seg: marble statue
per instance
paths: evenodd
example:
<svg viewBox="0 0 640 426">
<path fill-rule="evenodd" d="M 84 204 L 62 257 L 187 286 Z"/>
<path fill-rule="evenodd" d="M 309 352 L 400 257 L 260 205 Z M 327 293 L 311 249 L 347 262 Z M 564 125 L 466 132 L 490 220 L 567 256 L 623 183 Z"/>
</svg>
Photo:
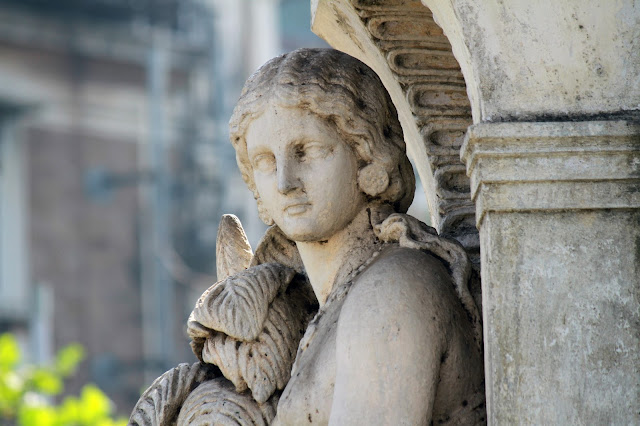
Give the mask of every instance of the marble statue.
<svg viewBox="0 0 640 426">
<path fill-rule="evenodd" d="M 485 424 L 482 330 L 479 309 L 469 290 L 470 263 L 460 244 L 438 236 L 434 229 L 405 214 L 414 196 L 415 180 L 395 108 L 377 75 L 360 61 L 332 49 L 302 49 L 272 59 L 248 79 L 230 122 L 231 138 L 243 178 L 256 197 L 260 217 L 271 226 L 253 253 L 237 218 L 224 216 L 219 230 L 217 252 L 218 280 L 198 301 L 187 324 L 194 352 L 200 361 L 192 365 L 183 364 L 159 377 L 141 397 L 130 419 L 132 425 L 259 424 L 392 424 Z"/>
</svg>

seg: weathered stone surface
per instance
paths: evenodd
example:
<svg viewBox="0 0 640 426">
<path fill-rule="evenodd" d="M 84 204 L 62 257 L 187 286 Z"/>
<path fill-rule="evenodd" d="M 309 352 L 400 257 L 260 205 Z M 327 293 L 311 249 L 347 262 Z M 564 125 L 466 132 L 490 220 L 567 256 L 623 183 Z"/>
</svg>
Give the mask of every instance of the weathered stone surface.
<svg viewBox="0 0 640 426">
<path fill-rule="evenodd" d="M 640 208 L 640 125 L 624 121 L 591 121 L 586 122 L 538 123 L 503 123 L 474 125 L 469 129 L 467 139 L 461 153 L 466 162 L 471 181 L 471 193 L 477 209 L 476 215 L 479 225 L 487 211 L 523 211 L 550 210 Z"/>
<path fill-rule="evenodd" d="M 191 347 L 201 362 L 192 365 L 182 364 L 157 379 L 138 401 L 130 418 L 130 424 L 143 426 L 202 424 L 268 424 L 274 419 L 279 393 L 288 382 L 298 343 L 311 316 L 315 312 L 316 304 L 306 279 L 295 273 L 300 258 L 290 253 L 290 247 L 279 233 L 271 229 L 258 246 L 254 255 L 247 241 L 242 226 L 236 217 L 225 215 L 220 224 L 217 253 L 222 254 L 218 259 L 218 270 L 228 275 L 207 290 L 197 302 L 187 324 L 187 331 L 192 340 Z M 282 263 L 267 263 L 277 259 Z"/>
<path fill-rule="evenodd" d="M 178 417 L 176 426 L 199 425 L 218 425 L 262 426 L 270 424 L 274 417 L 278 399 L 275 397 L 263 404 L 256 403 L 249 394 L 241 394 L 236 391 L 233 385 L 223 378 L 217 378 L 203 383 L 193 390 L 185 401 Z"/>
<path fill-rule="evenodd" d="M 640 339 L 637 334 L 640 326 L 638 283 L 640 259 L 638 223 L 640 215 L 637 210 L 582 210 L 575 212 L 534 212 L 488 213 L 482 226 L 481 237 L 486 249 L 483 254 L 484 304 L 486 331 L 486 369 L 488 385 L 487 401 L 490 423 L 498 424 L 638 424 L 640 420 Z M 514 257 L 505 257 L 504 252 L 517 253 Z"/>
<path fill-rule="evenodd" d="M 174 425 L 183 404 L 190 394 L 199 384 L 212 379 L 216 376 L 215 369 L 209 365 L 201 363 L 196 363 L 191 365 L 184 363 L 166 372 L 154 381 L 150 387 L 144 392 L 135 406 L 128 424 L 134 426 Z"/>
<path fill-rule="evenodd" d="M 495 424 L 637 424 L 640 420 L 640 225 L 640 126 L 627 122 L 503 123 L 474 125 L 469 130 L 463 153 L 470 174 L 482 244 L 483 306 L 486 352 L 487 394 L 489 421 Z"/>
<path fill-rule="evenodd" d="M 559 2 L 503 1 L 495 0 L 482 1 L 422 0 L 433 12 L 448 38 L 464 74 L 473 110 L 474 122 L 487 121 L 542 121 L 557 118 L 585 120 L 601 118 L 609 114 L 638 116 L 640 93 L 640 20 L 637 1 L 623 0 L 610 3 L 588 2 L 573 0 Z"/>
</svg>

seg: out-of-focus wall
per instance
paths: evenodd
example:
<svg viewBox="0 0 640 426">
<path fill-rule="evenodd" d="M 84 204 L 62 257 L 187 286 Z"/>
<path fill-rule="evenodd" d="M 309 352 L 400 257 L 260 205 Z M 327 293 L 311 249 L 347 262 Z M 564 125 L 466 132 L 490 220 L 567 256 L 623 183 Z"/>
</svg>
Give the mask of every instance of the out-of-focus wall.
<svg viewBox="0 0 640 426">
<path fill-rule="evenodd" d="M 27 356 L 35 362 L 46 362 L 56 350 L 73 341 L 85 345 L 88 357 L 66 389 L 75 394 L 84 383 L 95 382 L 115 401 L 119 413 L 126 415 L 150 380 L 179 362 L 195 362 L 183 329 L 196 297 L 214 281 L 216 225 L 222 212 L 239 215 L 254 247 L 266 227 L 257 218 L 255 202 L 239 176 L 228 137 L 227 123 L 245 79 L 261 64 L 278 54 L 304 45 L 327 46 L 308 31 L 309 5 L 289 0 L 242 0 L 160 1 L 132 11 L 126 2 L 115 1 L 109 6 L 89 1 L 80 9 L 77 2 L 63 1 L 54 5 L 36 0 L 7 1 L 0 5 L 0 266 L 0 330 L 19 333 Z M 159 241 L 154 223 L 166 224 Z"/>
<path fill-rule="evenodd" d="M 144 384 L 145 371 L 161 371 L 180 360 L 193 361 L 181 326 L 189 295 L 175 290 L 170 315 L 177 317 L 170 341 L 179 342 L 170 358 L 152 360 L 145 354 L 142 303 L 142 241 L 150 236 L 142 232 L 146 207 L 143 195 L 153 184 L 147 165 L 150 124 L 150 106 L 148 57 L 152 42 L 147 30 L 125 23 L 63 13 L 51 13 L 8 3 L 0 8 L 0 123 L 3 130 L 0 140 L 0 183 L 13 191 L 0 191 L 4 221 L 0 220 L 0 252 L 3 268 L 0 298 L 11 303 L 0 303 L 0 330 L 19 333 L 26 354 L 33 362 L 47 362 L 56 350 L 74 341 L 86 347 L 88 358 L 66 388 L 74 394 L 87 382 L 96 383 L 108 393 L 122 414 L 130 411 Z M 165 45 L 169 56 L 164 112 L 167 153 L 181 150 L 182 111 L 192 75 L 206 63 L 207 54 L 197 44 Z M 1 297 L 24 293 L 24 298 Z"/>
</svg>

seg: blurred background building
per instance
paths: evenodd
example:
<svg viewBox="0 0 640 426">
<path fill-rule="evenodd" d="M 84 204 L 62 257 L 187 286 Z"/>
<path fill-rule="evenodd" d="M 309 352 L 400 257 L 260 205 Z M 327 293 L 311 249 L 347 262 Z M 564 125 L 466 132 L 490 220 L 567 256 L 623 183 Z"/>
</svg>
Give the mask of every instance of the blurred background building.
<svg viewBox="0 0 640 426">
<path fill-rule="evenodd" d="M 114 400 L 120 413 L 127 414 L 149 381 L 179 362 L 194 362 L 184 331 L 186 319 L 200 293 L 215 281 L 215 240 L 220 214 L 233 213 L 241 218 L 254 248 L 264 229 L 255 212 L 255 202 L 237 172 L 234 153 L 228 141 L 227 123 L 246 77 L 269 58 L 296 48 L 327 45 L 309 31 L 309 1 L 303 0 L 1 0 L 0 13 L 0 332 L 11 331 L 19 335 L 24 349 L 33 362 L 46 362 L 57 349 L 74 341 L 84 345 L 89 355 L 78 376 L 68 385 L 68 392 L 77 392 L 82 383 L 95 382 Z M 423 212 L 417 215 L 426 218 L 424 197 L 419 196 Z"/>
</svg>

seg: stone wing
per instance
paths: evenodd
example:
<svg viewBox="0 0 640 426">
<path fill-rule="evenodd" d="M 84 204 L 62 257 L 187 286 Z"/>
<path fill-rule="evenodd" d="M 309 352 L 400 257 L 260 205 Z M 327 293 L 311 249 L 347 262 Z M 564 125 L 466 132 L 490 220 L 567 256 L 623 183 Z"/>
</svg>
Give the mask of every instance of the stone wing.
<svg viewBox="0 0 640 426">
<path fill-rule="evenodd" d="M 216 373 L 215 368 L 209 365 L 197 363 L 191 365 L 184 363 L 166 372 L 154 381 L 152 385 L 145 391 L 138 401 L 131 415 L 128 425 L 133 426 L 154 426 L 174 424 L 180 408 L 192 390 L 202 383 L 215 377 Z"/>
<path fill-rule="evenodd" d="M 253 255 L 251 248 L 243 228 L 238 218 L 234 215 L 226 214 L 222 216 L 218 231 L 216 245 L 216 258 L 217 280 L 221 281 L 230 276 L 243 270 L 247 269 L 250 265 Z"/>
<path fill-rule="evenodd" d="M 253 342 L 243 342 L 221 333 L 216 333 L 205 341 L 202 351 L 202 359 L 219 367 L 224 376 L 234 384 L 239 393 L 249 388 L 255 400 L 260 403 L 267 401 L 275 391 L 284 389 L 288 381 L 299 343 L 310 316 L 315 310 L 315 306 L 310 298 L 299 290 L 295 292 L 278 296 L 270 306 L 263 330 Z"/>
<path fill-rule="evenodd" d="M 262 330 L 266 319 L 269 306 L 279 292 L 287 287 L 294 275 L 295 271 L 282 265 L 273 263 L 268 263 L 253 267 L 216 283 L 201 296 L 196 305 L 189 320 L 189 333 L 192 338 L 202 338 L 207 329 L 221 332 L 240 341 L 254 341 Z"/>
</svg>

